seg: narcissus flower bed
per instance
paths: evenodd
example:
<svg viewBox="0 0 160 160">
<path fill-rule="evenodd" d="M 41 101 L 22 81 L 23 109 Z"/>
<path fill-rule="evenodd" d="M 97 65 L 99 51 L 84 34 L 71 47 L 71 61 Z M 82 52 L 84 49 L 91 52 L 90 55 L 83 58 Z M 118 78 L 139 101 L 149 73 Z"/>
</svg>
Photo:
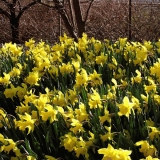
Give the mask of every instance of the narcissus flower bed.
<svg viewBox="0 0 160 160">
<path fill-rule="evenodd" d="M 9 43 L 4 44 L 0 50 L 0 152 L 1 159 L 22 160 L 46 159 L 51 160 L 59 159 L 64 160 L 74 160 L 78 159 L 95 160 L 146 160 L 158 160 L 160 156 L 160 62 L 160 41 L 154 42 L 146 41 L 142 43 L 136 42 L 128 42 L 126 38 L 119 38 L 119 40 L 113 43 L 109 40 L 99 41 L 93 38 L 88 39 L 86 33 L 77 43 L 65 35 L 54 45 L 50 45 L 42 41 L 36 44 L 32 38 L 22 47 L 15 44 Z"/>
</svg>

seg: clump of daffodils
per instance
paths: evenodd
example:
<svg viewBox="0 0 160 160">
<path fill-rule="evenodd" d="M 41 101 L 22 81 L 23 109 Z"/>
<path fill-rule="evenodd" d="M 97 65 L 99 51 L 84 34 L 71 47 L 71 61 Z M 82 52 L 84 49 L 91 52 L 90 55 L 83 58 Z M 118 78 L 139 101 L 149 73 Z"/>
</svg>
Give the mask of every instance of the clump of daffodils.
<svg viewBox="0 0 160 160">
<path fill-rule="evenodd" d="M 159 72 L 160 68 L 160 41 L 156 42 L 144 41 L 143 43 L 135 42 L 128 42 L 126 38 L 120 38 L 114 43 L 106 39 L 102 42 L 93 38 L 89 38 L 85 34 L 76 42 L 65 34 L 60 38 L 60 42 L 53 45 L 50 45 L 42 41 L 37 43 L 32 39 L 26 41 L 24 47 L 20 47 L 16 44 L 6 43 L 0 49 L 0 133 L 0 157 L 13 160 L 20 159 L 26 159 L 30 160 L 39 159 L 53 160 L 57 159 L 116 160 L 126 160 L 137 159 L 156 160 L 160 158 L 160 124 L 160 111 L 160 95 L 160 76 Z"/>
</svg>

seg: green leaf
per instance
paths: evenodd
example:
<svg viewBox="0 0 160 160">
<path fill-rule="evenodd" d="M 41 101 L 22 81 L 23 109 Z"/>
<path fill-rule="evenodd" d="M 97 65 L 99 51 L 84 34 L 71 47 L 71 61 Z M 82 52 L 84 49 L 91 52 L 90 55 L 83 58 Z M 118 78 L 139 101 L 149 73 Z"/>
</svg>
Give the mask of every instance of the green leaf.
<svg viewBox="0 0 160 160">
<path fill-rule="evenodd" d="M 29 142 L 27 139 L 28 138 L 25 138 L 25 142 L 26 148 L 29 154 L 30 155 L 35 157 L 36 158 L 37 158 L 37 154 L 32 150 Z"/>
</svg>

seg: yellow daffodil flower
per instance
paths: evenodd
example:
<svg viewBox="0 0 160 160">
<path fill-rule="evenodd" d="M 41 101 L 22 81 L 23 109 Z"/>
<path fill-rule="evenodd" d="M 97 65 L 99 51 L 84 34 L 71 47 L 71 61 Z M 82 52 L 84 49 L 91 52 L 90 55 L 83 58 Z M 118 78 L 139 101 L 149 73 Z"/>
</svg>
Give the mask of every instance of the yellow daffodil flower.
<svg viewBox="0 0 160 160">
<path fill-rule="evenodd" d="M 95 59 L 96 63 L 96 64 L 100 64 L 102 66 L 106 63 L 108 59 L 108 55 L 104 55 L 104 53 L 102 51 L 100 56 L 96 56 L 96 61 Z"/>
<path fill-rule="evenodd" d="M 10 75 L 11 74 L 3 73 L 4 77 L 0 77 L 0 84 L 2 84 L 7 85 L 11 83 L 10 78 L 11 78 Z"/>
<path fill-rule="evenodd" d="M 98 92 L 92 88 L 92 92 L 94 93 L 89 94 L 91 93 L 88 93 L 88 97 L 89 101 L 88 103 L 90 107 L 90 109 L 95 108 L 102 108 L 102 103 L 101 98 Z"/>
<path fill-rule="evenodd" d="M 68 150 L 69 152 L 73 151 L 73 150 L 76 145 L 78 141 L 77 137 L 73 136 L 72 135 L 70 132 L 67 134 L 66 134 L 60 138 L 61 140 L 61 145 L 63 145 L 67 151 Z"/>
<path fill-rule="evenodd" d="M 87 121 L 89 117 L 89 116 L 86 110 L 86 106 L 82 103 L 79 104 L 79 109 L 75 109 L 75 113 L 76 115 L 75 116 L 77 119 L 78 120 L 81 122 L 83 121 Z"/>
<path fill-rule="evenodd" d="M 76 73 L 76 86 L 78 86 L 78 87 L 82 85 L 86 86 L 87 84 L 88 79 L 88 75 L 85 69 L 81 68 L 83 69 L 79 72 L 81 73 Z"/>
<path fill-rule="evenodd" d="M 48 160 L 57 160 L 57 159 L 51 156 L 47 155 L 45 155 L 45 158 Z"/>
<path fill-rule="evenodd" d="M 154 158 L 150 156 L 148 156 L 144 159 L 139 159 L 142 160 L 159 160 L 159 158 Z"/>
<path fill-rule="evenodd" d="M 43 121 L 47 121 L 49 118 L 50 123 L 55 122 L 53 121 L 57 121 L 56 114 L 57 116 L 57 110 L 54 109 L 53 106 L 49 105 L 51 104 L 46 104 L 44 108 L 45 111 L 41 111 L 40 113 L 40 117 L 41 116 Z"/>
<path fill-rule="evenodd" d="M 115 149 L 111 146 L 113 145 L 108 144 L 108 147 L 106 148 L 102 148 L 98 150 L 99 155 L 100 154 L 103 154 L 104 155 L 102 159 L 103 160 L 109 160 L 107 159 L 112 160 L 121 160 L 119 159 L 127 160 L 131 160 L 130 156 L 132 151 L 120 149 L 118 150 L 119 149 Z"/>
<path fill-rule="evenodd" d="M 77 134 L 77 132 L 83 132 L 84 130 L 81 122 L 80 121 L 73 118 L 70 120 L 72 121 L 71 124 L 72 127 L 69 129 L 75 134 Z"/>
<path fill-rule="evenodd" d="M 145 157 L 150 156 L 154 157 L 156 154 L 157 150 L 154 145 L 150 145 L 146 140 L 142 141 L 144 140 L 140 141 L 139 141 L 135 143 L 135 146 L 141 146 L 141 149 L 140 147 L 139 151 L 144 154 Z"/>
<path fill-rule="evenodd" d="M 98 74 L 95 69 L 94 72 L 91 74 L 89 74 L 88 79 L 89 80 L 90 80 L 92 86 L 101 85 L 103 83 L 102 80 L 101 76 L 100 78 L 101 74 Z"/>
<path fill-rule="evenodd" d="M 40 80 L 39 73 L 37 72 L 29 72 L 29 76 L 24 79 L 24 83 L 25 82 L 31 85 L 39 85 L 38 82 Z"/>
<path fill-rule="evenodd" d="M 15 120 L 14 119 L 16 129 L 17 127 L 24 132 L 27 127 L 28 129 L 28 133 L 26 134 L 28 134 L 32 131 L 33 133 L 34 129 L 34 124 L 36 121 L 36 119 L 32 119 L 31 115 L 30 115 L 27 113 L 24 114 L 26 115 L 21 115 L 19 114 L 20 121 L 19 119 L 19 121 Z"/>
<path fill-rule="evenodd" d="M 123 116 L 123 115 L 129 118 L 130 113 L 131 115 L 131 109 L 132 111 L 134 104 L 135 106 L 135 103 L 131 103 L 126 95 L 123 100 L 123 103 L 121 104 L 117 104 L 118 108 L 119 106 L 119 110 L 118 114 L 119 116 Z"/>
<path fill-rule="evenodd" d="M 13 84 L 10 84 L 11 88 L 6 88 L 4 92 L 5 97 L 7 98 L 11 98 L 13 101 L 13 97 L 15 97 L 17 92 L 17 88 L 15 88 Z"/>
</svg>

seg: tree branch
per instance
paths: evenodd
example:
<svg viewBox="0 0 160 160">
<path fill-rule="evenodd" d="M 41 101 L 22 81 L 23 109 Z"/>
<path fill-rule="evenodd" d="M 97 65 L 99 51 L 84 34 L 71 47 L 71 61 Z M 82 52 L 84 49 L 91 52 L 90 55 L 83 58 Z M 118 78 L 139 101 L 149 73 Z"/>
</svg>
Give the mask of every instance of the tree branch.
<svg viewBox="0 0 160 160">
<path fill-rule="evenodd" d="M 0 10 L 0 14 L 2 14 L 6 16 L 6 17 L 10 19 L 11 18 L 10 14 L 6 11 L 4 11 L 1 7 Z"/>
<path fill-rule="evenodd" d="M 34 5 L 39 1 L 36 0 L 30 3 L 26 6 L 22 8 L 17 16 L 18 21 L 24 12 L 25 11 L 30 7 Z"/>
<path fill-rule="evenodd" d="M 86 15 L 84 21 L 85 25 L 88 18 L 89 13 L 93 2 L 95 1 L 93 0 L 91 0 L 91 1 L 87 10 Z"/>
<path fill-rule="evenodd" d="M 76 25 L 75 24 L 75 18 L 73 9 L 72 2 L 71 0 L 68 0 L 69 8 L 71 17 L 72 25 L 73 23 L 73 27 L 74 29 Z"/>
<path fill-rule="evenodd" d="M 65 10 L 63 9 L 57 9 L 58 13 L 61 15 L 63 22 L 64 22 L 67 29 L 76 42 L 78 41 L 78 37 L 74 30 L 73 26 L 72 25 L 69 20 L 68 16 Z"/>
<path fill-rule="evenodd" d="M 10 8 L 10 3 L 5 0 L 0 0 L 3 2 L 4 2 L 7 7 Z"/>
<path fill-rule="evenodd" d="M 51 8 L 56 9 L 56 10 L 61 17 L 65 25 L 65 26 L 70 34 L 74 39 L 77 43 L 78 39 L 78 38 L 77 34 L 76 34 L 72 24 L 71 23 L 65 9 L 64 10 L 64 5 L 63 3 L 59 3 L 58 0 L 54 0 L 54 2 L 55 6 L 51 6 L 48 4 L 41 2 L 41 0 L 38 0 L 38 4 L 39 3 L 46 6 Z"/>
<path fill-rule="evenodd" d="M 55 8 L 55 6 L 52 6 L 42 2 L 38 1 L 38 3 L 47 7 L 51 8 Z"/>
<path fill-rule="evenodd" d="M 49 2 L 48 3 L 47 0 L 46 1 L 46 2 L 42 1 L 43 0 L 38 0 L 38 3 L 42 5 L 46 6 L 50 8 L 55 8 L 59 6 L 60 7 L 64 7 L 64 4 L 60 2 L 57 0 L 53 0 L 53 4 L 55 5 L 50 5 Z"/>
<path fill-rule="evenodd" d="M 12 0 L 12 2 L 15 6 L 17 1 L 17 0 Z"/>
<path fill-rule="evenodd" d="M 18 3 L 19 12 L 20 11 L 22 10 L 22 7 L 19 1 L 20 0 L 18 0 L 17 4 Z"/>
<path fill-rule="evenodd" d="M 81 37 L 82 35 L 85 31 L 85 27 L 83 19 L 82 14 L 80 3 L 80 1 L 78 0 L 72 0 L 73 7 L 75 16 L 76 26 L 77 24 L 78 37 Z"/>
</svg>

